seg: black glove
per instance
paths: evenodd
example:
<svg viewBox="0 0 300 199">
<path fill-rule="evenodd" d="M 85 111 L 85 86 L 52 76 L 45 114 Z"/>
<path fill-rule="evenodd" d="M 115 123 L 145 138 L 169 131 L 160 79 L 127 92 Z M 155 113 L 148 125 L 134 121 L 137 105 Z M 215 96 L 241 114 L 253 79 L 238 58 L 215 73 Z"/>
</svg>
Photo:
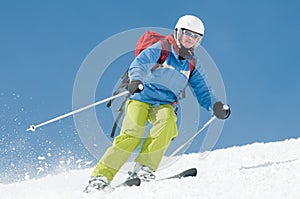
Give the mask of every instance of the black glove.
<svg viewBox="0 0 300 199">
<path fill-rule="evenodd" d="M 143 90 L 144 86 L 142 81 L 138 80 L 133 80 L 129 82 L 127 89 L 130 93 L 132 95 L 135 93 L 139 93 Z"/>
<path fill-rule="evenodd" d="M 231 113 L 231 111 L 228 105 L 224 104 L 221 102 L 216 102 L 213 106 L 213 112 L 215 116 L 219 119 L 227 119 Z"/>
</svg>

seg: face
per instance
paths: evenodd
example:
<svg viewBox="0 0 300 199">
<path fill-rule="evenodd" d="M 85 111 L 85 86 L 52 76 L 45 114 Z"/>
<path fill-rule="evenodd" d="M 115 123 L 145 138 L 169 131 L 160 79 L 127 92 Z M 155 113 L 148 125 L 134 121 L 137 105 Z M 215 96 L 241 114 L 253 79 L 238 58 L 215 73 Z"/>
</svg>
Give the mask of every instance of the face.
<svg viewBox="0 0 300 199">
<path fill-rule="evenodd" d="M 188 49 L 193 47 L 202 37 L 203 36 L 199 34 L 191 31 L 189 30 L 182 30 L 182 35 L 180 39 L 180 42 L 184 47 Z"/>
</svg>

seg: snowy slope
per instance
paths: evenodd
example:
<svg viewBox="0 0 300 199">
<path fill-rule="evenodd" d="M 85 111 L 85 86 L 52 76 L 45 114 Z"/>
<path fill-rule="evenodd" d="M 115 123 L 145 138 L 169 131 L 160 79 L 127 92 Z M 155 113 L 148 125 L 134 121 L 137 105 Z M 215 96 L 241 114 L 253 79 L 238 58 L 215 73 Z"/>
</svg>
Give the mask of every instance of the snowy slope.
<svg viewBox="0 0 300 199">
<path fill-rule="evenodd" d="M 179 172 L 186 168 L 195 167 L 198 169 L 198 176 L 193 178 L 189 178 L 178 180 L 171 180 L 159 182 L 145 183 L 139 187 L 121 188 L 112 193 L 99 196 L 91 196 L 88 198 L 116 198 L 120 199 L 141 198 L 145 199 L 160 198 L 213 198 L 222 199 L 226 198 L 230 199 L 237 198 L 257 198 L 300 199 L 300 138 L 280 142 L 268 143 L 257 143 L 240 147 L 235 147 L 213 151 L 209 153 L 195 154 L 184 155 L 170 167 L 160 170 L 157 174 L 158 178 Z M 82 198 L 82 190 L 86 185 L 92 169 L 77 170 L 52 176 L 48 176 L 40 179 L 5 185 L 0 184 L 0 199 L 77 199 Z M 116 177 L 115 183 L 123 179 L 126 175 L 123 172 Z"/>
</svg>

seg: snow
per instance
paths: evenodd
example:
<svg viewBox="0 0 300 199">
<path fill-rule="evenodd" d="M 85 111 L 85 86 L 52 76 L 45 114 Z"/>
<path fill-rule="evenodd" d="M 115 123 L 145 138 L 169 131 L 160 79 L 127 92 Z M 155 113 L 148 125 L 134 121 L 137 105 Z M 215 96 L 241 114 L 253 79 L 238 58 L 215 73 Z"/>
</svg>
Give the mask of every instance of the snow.
<svg viewBox="0 0 300 199">
<path fill-rule="evenodd" d="M 140 187 L 120 188 L 111 193 L 102 193 L 91 195 L 86 195 L 81 192 L 87 184 L 92 168 L 81 170 L 74 170 L 38 179 L 23 181 L 18 183 L 8 184 L 0 184 L 1 199 L 51 199 L 108 198 L 126 199 L 135 198 L 151 199 L 170 198 L 199 198 L 220 199 L 245 198 L 258 199 L 262 198 L 283 199 L 296 199 L 300 198 L 300 138 L 296 139 L 291 139 L 279 142 L 267 143 L 254 143 L 254 144 L 217 150 L 211 152 L 188 154 L 182 156 L 170 166 L 162 169 L 157 172 L 157 178 L 161 178 L 195 166 L 198 170 L 198 176 L 178 180 L 157 181 L 149 183 L 143 183 Z M 117 175 L 114 184 L 121 182 L 126 176 L 124 172 Z"/>
</svg>

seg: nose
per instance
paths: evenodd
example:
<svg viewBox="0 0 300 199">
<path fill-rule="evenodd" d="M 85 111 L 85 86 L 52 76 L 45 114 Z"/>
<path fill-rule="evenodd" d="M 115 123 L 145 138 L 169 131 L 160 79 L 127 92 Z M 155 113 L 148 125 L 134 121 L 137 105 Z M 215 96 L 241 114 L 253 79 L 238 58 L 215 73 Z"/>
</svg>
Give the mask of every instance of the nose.
<svg viewBox="0 0 300 199">
<path fill-rule="evenodd" d="M 194 42 L 197 40 L 192 36 L 188 36 L 188 40 Z"/>
</svg>

